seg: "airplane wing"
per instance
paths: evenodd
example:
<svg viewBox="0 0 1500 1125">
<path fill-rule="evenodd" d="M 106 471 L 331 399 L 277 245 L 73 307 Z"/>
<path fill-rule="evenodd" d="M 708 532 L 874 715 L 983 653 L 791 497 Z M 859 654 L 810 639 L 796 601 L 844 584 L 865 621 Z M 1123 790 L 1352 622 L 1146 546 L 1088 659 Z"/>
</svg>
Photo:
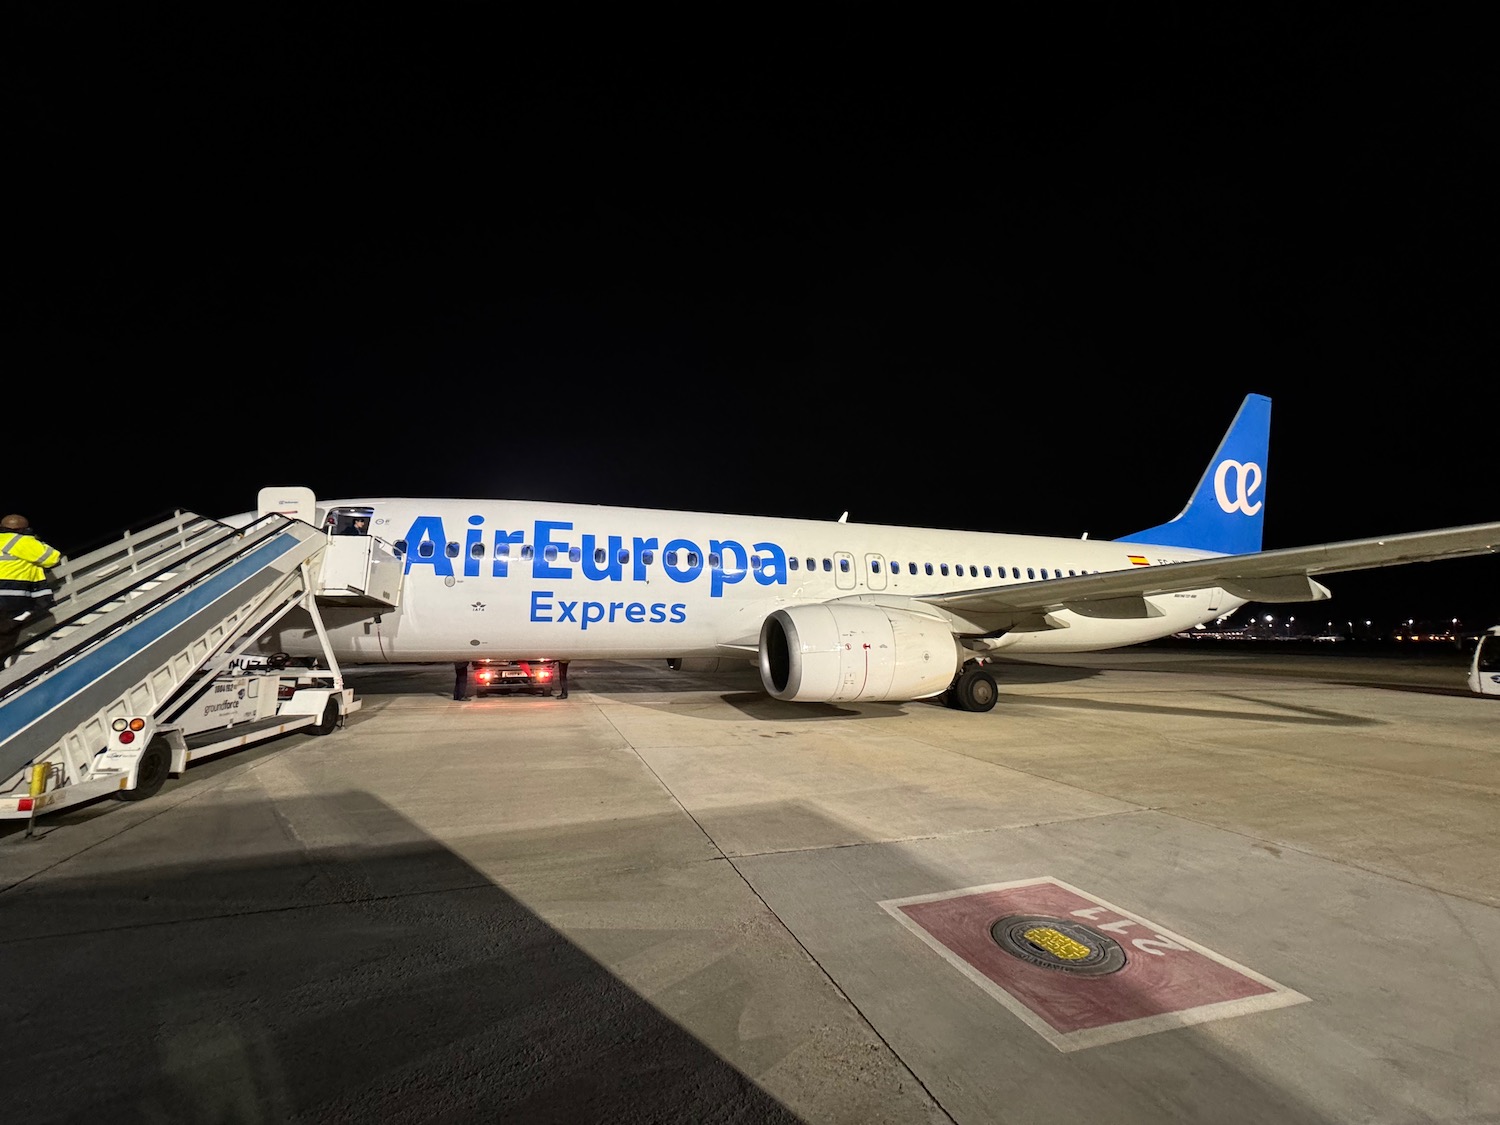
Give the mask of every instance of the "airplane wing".
<svg viewBox="0 0 1500 1125">
<path fill-rule="evenodd" d="M 1332 596 L 1313 576 L 1500 552 L 1500 523 L 1487 523 L 1384 537 L 1233 555 L 918 597 L 910 600 L 937 607 L 967 622 L 976 635 L 1010 630 L 1052 628 L 1045 615 L 1065 608 L 1087 617 L 1132 618 L 1152 616 L 1145 597 L 1217 587 L 1238 598 L 1263 603 L 1319 601 Z"/>
</svg>

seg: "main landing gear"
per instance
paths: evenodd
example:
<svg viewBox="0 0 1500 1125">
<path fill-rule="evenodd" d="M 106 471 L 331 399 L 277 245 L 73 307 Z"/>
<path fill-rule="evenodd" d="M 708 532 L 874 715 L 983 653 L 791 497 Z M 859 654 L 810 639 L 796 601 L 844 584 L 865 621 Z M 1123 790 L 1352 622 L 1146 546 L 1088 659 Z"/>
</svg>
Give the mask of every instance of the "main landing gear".
<svg viewBox="0 0 1500 1125">
<path fill-rule="evenodd" d="M 972 712 L 987 712 L 995 706 L 998 698 L 998 688 L 994 678 L 979 661 L 971 661 L 964 665 L 942 698 L 949 708 Z"/>
</svg>

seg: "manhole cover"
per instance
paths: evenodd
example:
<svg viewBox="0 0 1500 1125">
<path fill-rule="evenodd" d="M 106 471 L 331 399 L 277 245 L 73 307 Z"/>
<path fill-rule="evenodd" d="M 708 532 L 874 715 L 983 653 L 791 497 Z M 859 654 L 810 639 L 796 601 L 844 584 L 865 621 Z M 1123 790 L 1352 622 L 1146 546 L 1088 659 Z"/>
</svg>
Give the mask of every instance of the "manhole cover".
<svg viewBox="0 0 1500 1125">
<path fill-rule="evenodd" d="M 1010 915 L 999 919 L 990 926 L 991 936 L 1001 948 L 1012 955 L 1031 964 L 1081 975 L 1100 975 L 1112 973 L 1124 967 L 1126 959 L 1123 949 L 1116 941 L 1097 930 L 1081 923 L 1046 916 Z"/>
</svg>

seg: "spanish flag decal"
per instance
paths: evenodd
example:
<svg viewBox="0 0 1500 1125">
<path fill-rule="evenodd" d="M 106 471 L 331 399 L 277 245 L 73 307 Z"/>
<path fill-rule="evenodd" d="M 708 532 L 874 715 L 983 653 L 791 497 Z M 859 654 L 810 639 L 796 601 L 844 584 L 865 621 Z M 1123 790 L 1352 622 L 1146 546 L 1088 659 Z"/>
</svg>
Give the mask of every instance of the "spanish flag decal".
<svg viewBox="0 0 1500 1125">
<path fill-rule="evenodd" d="M 1141 566 L 1149 565 L 1148 560 L 1146 557 L 1138 555 L 1131 555 L 1127 557 L 1132 565 Z"/>
</svg>

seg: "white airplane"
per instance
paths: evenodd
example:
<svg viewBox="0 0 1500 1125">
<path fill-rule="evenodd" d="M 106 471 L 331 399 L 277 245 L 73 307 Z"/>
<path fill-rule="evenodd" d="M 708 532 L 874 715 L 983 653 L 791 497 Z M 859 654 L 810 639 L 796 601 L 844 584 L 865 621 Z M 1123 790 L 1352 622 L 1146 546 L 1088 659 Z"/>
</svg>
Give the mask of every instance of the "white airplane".
<svg viewBox="0 0 1500 1125">
<path fill-rule="evenodd" d="M 334 530 L 359 515 L 405 570 L 397 608 L 372 613 L 369 606 L 318 603 L 334 655 L 350 664 L 470 661 L 484 659 L 666 659 L 672 667 L 706 668 L 719 661 L 757 662 L 765 690 L 778 700 L 838 702 L 943 698 L 957 710 L 988 711 L 998 697 L 987 659 L 997 653 L 1040 654 L 1091 651 L 1151 641 L 1224 616 L 1247 603 L 1315 602 L 1332 596 L 1315 576 L 1500 551 L 1500 522 L 1262 552 L 1270 398 L 1247 395 L 1186 507 L 1169 522 L 1111 541 L 1002 534 L 663 510 L 511 500 L 374 498 L 316 501 L 316 519 Z M 258 651 L 308 657 L 322 652 L 311 616 L 299 611 L 259 638 Z"/>
</svg>

